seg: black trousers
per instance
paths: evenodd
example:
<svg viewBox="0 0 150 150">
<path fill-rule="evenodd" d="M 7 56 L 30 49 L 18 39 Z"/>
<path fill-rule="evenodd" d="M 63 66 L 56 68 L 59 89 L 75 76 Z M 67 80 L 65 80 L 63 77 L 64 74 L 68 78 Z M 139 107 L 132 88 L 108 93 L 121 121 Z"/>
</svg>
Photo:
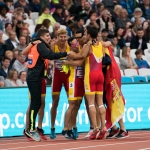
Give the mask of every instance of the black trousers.
<svg viewBox="0 0 150 150">
<path fill-rule="evenodd" d="M 31 97 L 31 101 L 29 115 L 29 124 L 30 130 L 33 130 L 31 131 L 35 130 L 35 123 L 37 114 L 41 106 L 41 95 L 42 85 L 42 81 L 40 80 L 38 81 L 27 81 L 28 86 Z"/>
</svg>

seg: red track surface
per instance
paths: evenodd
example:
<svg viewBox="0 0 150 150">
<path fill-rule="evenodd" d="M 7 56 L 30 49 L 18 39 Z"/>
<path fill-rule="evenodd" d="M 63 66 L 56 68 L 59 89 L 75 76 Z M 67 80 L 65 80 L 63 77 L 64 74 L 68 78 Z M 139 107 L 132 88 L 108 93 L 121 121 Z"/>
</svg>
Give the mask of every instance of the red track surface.
<svg viewBox="0 0 150 150">
<path fill-rule="evenodd" d="M 84 139 L 85 134 L 80 134 L 80 138 L 77 140 L 68 140 L 61 136 L 62 135 L 57 135 L 57 138 L 54 140 L 49 139 L 49 136 L 47 141 L 36 142 L 34 141 L 27 141 L 27 139 L 23 137 L 5 138 L 1 138 L 0 141 L 0 150 L 100 150 L 98 149 L 105 150 L 150 150 L 150 131 L 139 131 L 133 132 L 130 131 L 129 133 L 130 137 L 123 139 L 109 139 L 101 140 L 92 140 Z"/>
</svg>

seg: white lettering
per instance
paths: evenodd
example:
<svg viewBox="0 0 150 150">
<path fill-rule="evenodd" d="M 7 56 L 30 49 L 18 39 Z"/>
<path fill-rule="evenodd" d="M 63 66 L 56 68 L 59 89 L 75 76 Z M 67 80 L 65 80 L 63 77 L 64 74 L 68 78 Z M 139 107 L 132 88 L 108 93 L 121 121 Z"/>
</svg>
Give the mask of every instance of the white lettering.
<svg viewBox="0 0 150 150">
<path fill-rule="evenodd" d="M 10 125 L 10 119 L 8 115 L 9 114 L 3 113 L 5 114 L 0 114 L 0 136 L 3 136 L 3 129 L 8 129 Z M 4 122 L 3 119 L 6 119 Z M 5 125 L 4 123 L 5 121 Z"/>
<path fill-rule="evenodd" d="M 64 120 L 65 112 L 67 104 L 65 102 L 63 106 L 62 113 L 60 123 L 61 128 Z"/>
<path fill-rule="evenodd" d="M 130 107 L 127 112 L 127 117 L 130 123 L 131 122 L 135 122 L 136 118 L 136 110 L 132 107 Z M 133 118 L 131 118 L 131 111 L 133 114 Z"/>
<path fill-rule="evenodd" d="M 44 127 L 49 126 L 48 120 L 49 116 L 48 118 L 48 112 L 45 112 L 45 124 L 43 121 L 42 126 Z"/>
<path fill-rule="evenodd" d="M 24 126 L 24 124 L 19 124 L 19 118 L 22 117 L 23 117 L 23 113 L 19 113 L 21 112 L 17 113 L 15 119 L 15 123 L 18 128 L 23 128 Z"/>
<path fill-rule="evenodd" d="M 150 121 L 150 107 L 148 110 L 148 118 Z"/>
<path fill-rule="evenodd" d="M 84 110 L 79 110 L 79 124 L 82 124 L 82 114 L 84 114 Z"/>
<path fill-rule="evenodd" d="M 141 113 L 143 110 L 143 108 L 141 107 L 139 108 L 137 108 L 138 118 L 138 122 L 142 121 L 141 120 Z"/>
<path fill-rule="evenodd" d="M 125 113 L 127 110 L 125 107 L 124 111 L 123 122 L 126 122 L 125 116 L 126 117 Z"/>
</svg>

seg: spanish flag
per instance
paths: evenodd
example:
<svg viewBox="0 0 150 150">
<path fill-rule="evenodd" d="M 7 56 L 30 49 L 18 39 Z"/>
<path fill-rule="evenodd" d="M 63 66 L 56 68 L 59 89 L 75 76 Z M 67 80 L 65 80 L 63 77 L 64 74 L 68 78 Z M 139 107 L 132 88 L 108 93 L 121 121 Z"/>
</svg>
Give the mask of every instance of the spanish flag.
<svg viewBox="0 0 150 150">
<path fill-rule="evenodd" d="M 107 105 L 106 112 L 106 125 L 107 129 L 109 129 L 113 126 L 122 118 L 123 118 L 124 112 L 124 107 L 125 103 L 124 98 L 121 91 L 121 75 L 120 70 L 114 58 L 112 51 L 112 50 L 110 47 L 105 49 L 105 53 L 107 53 L 110 57 L 112 59 L 112 63 L 107 68 L 107 70 L 105 78 L 105 83 L 104 87 L 106 92 Z"/>
</svg>

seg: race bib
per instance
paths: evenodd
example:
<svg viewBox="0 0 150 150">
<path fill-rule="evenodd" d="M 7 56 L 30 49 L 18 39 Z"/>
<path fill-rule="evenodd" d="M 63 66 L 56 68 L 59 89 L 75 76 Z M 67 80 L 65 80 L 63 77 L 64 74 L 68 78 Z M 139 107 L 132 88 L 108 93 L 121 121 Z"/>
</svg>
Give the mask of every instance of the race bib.
<svg viewBox="0 0 150 150">
<path fill-rule="evenodd" d="M 62 70 L 62 61 L 60 60 L 56 60 L 55 63 L 55 68 L 58 70 Z"/>
<path fill-rule="evenodd" d="M 80 78 L 83 77 L 83 67 L 77 67 L 76 70 L 76 77 Z"/>
</svg>

